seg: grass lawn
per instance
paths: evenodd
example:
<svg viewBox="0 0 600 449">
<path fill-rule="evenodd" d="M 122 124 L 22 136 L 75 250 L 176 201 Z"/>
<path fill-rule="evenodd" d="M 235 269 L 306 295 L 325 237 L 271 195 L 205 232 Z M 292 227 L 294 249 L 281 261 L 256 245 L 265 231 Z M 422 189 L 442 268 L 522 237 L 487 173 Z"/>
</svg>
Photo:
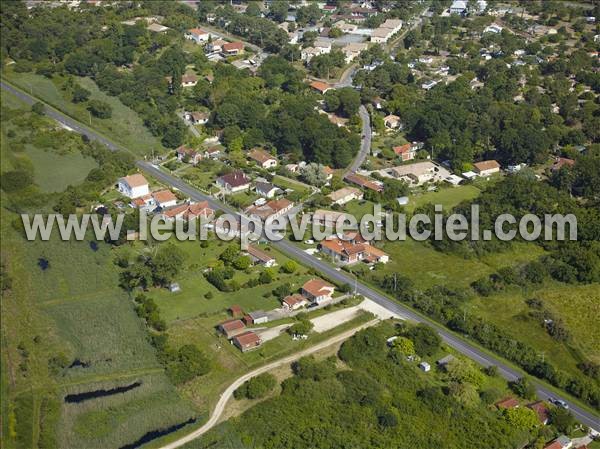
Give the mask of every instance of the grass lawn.
<svg viewBox="0 0 600 449">
<path fill-rule="evenodd" d="M 230 305 L 240 305 L 244 310 L 249 311 L 260 309 L 269 310 L 280 306 L 279 301 L 271 293 L 276 287 L 284 283 L 290 283 L 293 288 L 298 288 L 310 277 L 302 266 L 293 274 L 278 273 L 275 281 L 269 284 L 248 288 L 243 288 L 234 292 L 221 292 L 208 282 L 201 271 L 209 266 L 217 263 L 218 256 L 223 252 L 228 245 L 222 241 L 210 240 L 208 248 L 203 248 L 196 242 L 181 242 L 177 243 L 188 253 L 188 266 L 177 280 L 181 287 L 181 292 L 172 293 L 165 289 L 152 289 L 149 294 L 154 298 L 160 309 L 161 315 L 167 322 L 190 319 L 202 315 L 216 315 L 224 313 Z M 252 278 L 256 278 L 264 269 L 258 265 L 247 271 L 236 271 L 234 279 L 242 284 Z M 289 259 L 270 247 L 261 246 L 261 249 L 269 251 L 277 260 L 279 267 Z M 212 298 L 208 299 L 203 296 L 208 292 L 212 293 Z M 214 325 L 219 323 L 218 318 L 213 320 Z"/>
<path fill-rule="evenodd" d="M 463 201 L 468 201 L 478 197 L 481 192 L 481 190 L 473 185 L 463 185 L 465 186 L 449 187 L 441 187 L 437 192 L 429 192 L 410 194 L 409 197 L 409 203 L 404 209 L 408 212 L 412 212 L 417 208 L 425 205 L 426 204 L 439 204 L 443 206 L 444 211 L 448 211 Z"/>
<path fill-rule="evenodd" d="M 139 156 L 150 154 L 152 149 L 156 152 L 163 152 L 164 148 L 159 140 L 151 134 L 135 111 L 122 104 L 118 98 L 107 95 L 100 90 L 91 78 L 77 78 L 77 82 L 92 93 L 90 98 L 107 102 L 112 108 L 112 117 L 108 119 L 91 118 L 91 126 L 97 129 L 107 137 L 125 146 Z M 8 80 L 25 91 L 41 99 L 52 106 L 81 121 L 90 127 L 89 116 L 85 103 L 75 104 L 71 102 L 66 93 L 61 89 L 64 79 L 58 76 L 51 79 L 32 73 L 15 73 L 9 68 L 2 73 Z"/>
<path fill-rule="evenodd" d="M 291 189 L 294 191 L 299 193 L 304 196 L 310 193 L 310 187 L 302 182 L 298 181 L 278 175 L 273 177 L 272 183 L 283 190 L 287 189 Z"/>
</svg>

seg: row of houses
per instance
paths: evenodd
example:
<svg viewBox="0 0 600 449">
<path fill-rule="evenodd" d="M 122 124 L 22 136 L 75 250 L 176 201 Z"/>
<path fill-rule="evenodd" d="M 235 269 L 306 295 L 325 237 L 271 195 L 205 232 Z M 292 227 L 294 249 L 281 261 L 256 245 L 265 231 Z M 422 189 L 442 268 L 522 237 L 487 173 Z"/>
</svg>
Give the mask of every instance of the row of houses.
<svg viewBox="0 0 600 449">
<path fill-rule="evenodd" d="M 150 191 L 149 183 L 142 174 L 137 173 L 120 178 L 117 183 L 117 190 L 123 195 L 131 199 L 129 206 L 150 212 L 159 213 L 162 218 L 168 221 L 179 220 L 203 219 L 211 221 L 214 216 L 215 212 L 209 205 L 207 201 L 197 202 L 186 201 L 180 203 L 176 195 L 171 191 L 167 189 L 163 189 L 155 191 Z"/>
<path fill-rule="evenodd" d="M 392 36 L 401 30 L 403 24 L 402 20 L 398 19 L 388 19 L 372 32 L 371 37 L 371 42 L 377 43 L 381 43 L 385 44 Z"/>
<path fill-rule="evenodd" d="M 253 326 L 263 324 L 269 322 L 269 316 L 266 312 L 259 310 L 244 314 L 243 310 L 238 306 L 230 306 L 229 311 L 234 318 L 221 323 L 217 326 L 217 330 L 225 336 L 235 346 L 243 352 L 258 348 L 263 342 L 259 334 L 253 330 L 248 329 L 248 326 Z M 282 309 L 290 311 L 296 310 L 309 304 L 321 304 L 326 301 L 331 300 L 335 291 L 335 287 L 321 279 L 317 278 L 313 278 L 305 283 L 302 287 L 300 295 L 298 293 L 286 296 L 282 301 Z M 250 246 L 248 252 L 255 255 L 260 258 L 270 258 L 267 254 L 255 247 Z"/>
</svg>

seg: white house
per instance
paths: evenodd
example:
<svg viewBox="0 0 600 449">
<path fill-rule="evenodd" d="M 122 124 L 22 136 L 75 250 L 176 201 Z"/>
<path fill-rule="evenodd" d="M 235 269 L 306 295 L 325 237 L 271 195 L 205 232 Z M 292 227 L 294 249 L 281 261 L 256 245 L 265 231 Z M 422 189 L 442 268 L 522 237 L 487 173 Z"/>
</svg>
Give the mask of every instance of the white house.
<svg viewBox="0 0 600 449">
<path fill-rule="evenodd" d="M 261 250 L 255 246 L 249 245 L 247 249 L 247 254 L 252 258 L 253 263 L 262 265 L 268 268 L 277 265 L 276 259 L 264 251 Z"/>
<path fill-rule="evenodd" d="M 126 196 L 130 198 L 136 198 L 144 196 L 149 194 L 149 186 L 147 181 L 142 174 L 133 174 L 119 179 L 117 186 L 119 192 Z"/>
<path fill-rule="evenodd" d="M 248 153 L 248 157 L 254 161 L 260 166 L 265 169 L 269 169 L 273 168 L 277 166 L 277 159 L 273 156 L 268 153 L 267 152 L 257 148 L 258 149 L 254 149 Z"/>
<path fill-rule="evenodd" d="M 495 24 L 491 24 L 484 29 L 483 33 L 489 33 L 498 34 L 502 32 L 503 27 L 499 25 Z"/>
<path fill-rule="evenodd" d="M 166 190 L 157 191 L 152 193 L 152 196 L 157 206 L 163 209 L 171 207 L 177 205 L 177 198 L 170 190 Z"/>
<path fill-rule="evenodd" d="M 342 52 L 345 54 L 345 61 L 347 65 L 360 55 L 361 52 L 367 49 L 368 43 L 352 42 L 346 45 L 342 48 Z"/>
<path fill-rule="evenodd" d="M 275 196 L 280 190 L 279 188 L 270 183 L 264 182 L 257 182 L 255 187 L 256 193 L 265 198 L 273 199 Z"/>
<path fill-rule="evenodd" d="M 195 28 L 188 30 L 185 34 L 185 38 L 193 41 L 197 44 L 200 44 L 208 41 L 210 37 L 210 33 L 206 31 L 199 28 Z"/>
</svg>

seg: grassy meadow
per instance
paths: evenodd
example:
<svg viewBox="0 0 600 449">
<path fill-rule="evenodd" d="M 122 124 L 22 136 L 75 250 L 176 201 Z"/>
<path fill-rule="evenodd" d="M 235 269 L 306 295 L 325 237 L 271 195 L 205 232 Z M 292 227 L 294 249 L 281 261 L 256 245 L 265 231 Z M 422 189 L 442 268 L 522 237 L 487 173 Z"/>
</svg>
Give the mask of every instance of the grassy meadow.
<svg viewBox="0 0 600 449">
<path fill-rule="evenodd" d="M 125 105 L 116 97 L 112 97 L 100 91 L 94 81 L 90 78 L 76 77 L 76 81 L 83 87 L 91 92 L 90 99 L 100 100 L 109 104 L 112 108 L 112 118 L 102 119 L 90 116 L 86 108 L 86 103 L 73 104 L 63 88 L 65 78 L 57 76 L 51 79 L 32 73 L 16 73 L 7 68 L 3 73 L 7 80 L 28 93 L 32 94 L 54 107 L 89 126 L 91 121 L 92 126 L 114 142 L 119 143 L 139 156 L 150 154 L 152 150 L 159 152 L 164 150 L 160 140 L 153 136 L 143 123 L 142 119 L 135 112 Z"/>
</svg>

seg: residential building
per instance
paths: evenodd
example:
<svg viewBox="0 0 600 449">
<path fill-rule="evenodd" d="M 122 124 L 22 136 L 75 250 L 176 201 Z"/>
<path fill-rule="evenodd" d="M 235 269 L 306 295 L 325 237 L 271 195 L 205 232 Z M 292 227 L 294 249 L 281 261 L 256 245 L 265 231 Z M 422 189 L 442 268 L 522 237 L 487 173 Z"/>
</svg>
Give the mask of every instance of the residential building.
<svg viewBox="0 0 600 449">
<path fill-rule="evenodd" d="M 430 80 L 421 84 L 421 88 L 422 88 L 425 90 L 429 90 L 436 86 L 439 82 L 440 81 L 434 80 Z"/>
<path fill-rule="evenodd" d="M 273 220 L 284 215 L 292 209 L 294 205 L 294 203 L 284 198 L 277 200 L 271 200 L 262 205 L 254 205 L 247 208 L 245 212 L 250 216 L 264 220 L 268 219 Z"/>
<path fill-rule="evenodd" d="M 331 52 L 332 46 L 331 40 L 330 40 L 326 38 L 317 38 L 314 43 L 313 45 L 316 49 L 320 51 L 320 54 L 327 54 Z"/>
<path fill-rule="evenodd" d="M 195 203 L 185 203 L 168 208 L 163 210 L 161 214 L 162 218 L 167 221 L 182 220 L 187 221 L 197 219 L 202 219 L 205 221 L 210 221 L 213 219 L 215 211 L 210 208 L 207 201 L 202 201 Z"/>
<path fill-rule="evenodd" d="M 238 305 L 233 305 L 228 308 L 228 311 L 233 318 L 243 316 L 243 309 Z"/>
<path fill-rule="evenodd" d="M 250 189 L 251 180 L 246 174 L 239 170 L 236 170 L 217 178 L 216 184 L 226 193 L 234 193 L 244 191 Z"/>
<path fill-rule="evenodd" d="M 136 198 L 144 196 L 149 194 L 149 186 L 147 181 L 142 174 L 134 174 L 127 176 L 123 177 L 118 180 L 117 188 L 120 193 L 130 198 Z"/>
<path fill-rule="evenodd" d="M 467 10 L 467 1 L 465 0 L 455 0 L 451 5 L 449 9 L 450 14 L 457 14 L 462 15 L 466 14 Z"/>
<path fill-rule="evenodd" d="M 269 319 L 267 313 L 261 310 L 251 312 L 247 315 L 251 318 L 253 326 L 254 325 L 266 323 L 270 320 Z"/>
<path fill-rule="evenodd" d="M 302 287 L 302 294 L 309 300 L 314 303 L 319 304 L 331 299 L 335 290 L 335 287 L 321 279 L 315 278 L 306 282 Z"/>
<path fill-rule="evenodd" d="M 300 294 L 296 293 L 285 297 L 282 301 L 282 309 L 290 311 L 297 310 L 305 306 L 306 306 L 307 302 L 306 298 Z"/>
<path fill-rule="evenodd" d="M 191 112 L 186 112 L 185 114 L 185 118 L 193 124 L 196 125 L 203 125 L 207 123 L 210 116 L 209 112 L 193 111 Z"/>
<path fill-rule="evenodd" d="M 535 412 L 541 424 L 544 425 L 548 424 L 549 420 L 549 410 L 546 404 L 542 401 L 537 401 L 526 405 L 526 406 Z"/>
<path fill-rule="evenodd" d="M 391 129 L 397 129 L 401 127 L 401 120 L 399 116 L 392 114 L 385 116 L 384 119 L 384 124 L 386 128 Z"/>
<path fill-rule="evenodd" d="M 367 49 L 368 45 L 367 43 L 351 42 L 342 47 L 342 51 L 345 56 L 345 60 L 346 64 L 350 63 L 359 56 L 361 52 Z"/>
<path fill-rule="evenodd" d="M 164 33 L 169 30 L 169 28 L 158 23 L 150 23 L 152 24 L 148 25 L 146 29 L 152 32 L 159 33 Z"/>
<path fill-rule="evenodd" d="M 497 161 L 493 160 L 487 160 L 475 163 L 474 164 L 474 172 L 478 174 L 479 176 L 484 177 L 489 176 L 495 173 L 500 173 L 500 165 Z"/>
<path fill-rule="evenodd" d="M 427 182 L 437 181 L 436 180 L 441 170 L 435 164 L 430 161 L 425 161 L 408 165 L 404 165 L 393 167 L 387 172 L 393 177 L 405 181 L 410 185 L 419 186 Z"/>
<path fill-rule="evenodd" d="M 319 209 L 313 213 L 312 218 L 312 222 L 318 225 L 333 228 L 338 220 L 341 220 L 341 217 L 349 217 L 349 215 L 345 213 L 341 212 Z"/>
<path fill-rule="evenodd" d="M 421 370 L 425 372 L 429 372 L 431 369 L 431 367 L 429 363 L 425 362 L 421 362 L 418 366 Z"/>
<path fill-rule="evenodd" d="M 503 28 L 503 27 L 497 24 L 491 24 L 484 29 L 483 33 L 489 33 L 498 34 L 502 32 Z"/>
<path fill-rule="evenodd" d="M 187 145 L 182 145 L 176 149 L 177 159 L 181 162 L 186 162 L 195 165 L 202 160 L 203 155 L 199 151 L 192 148 L 185 146 Z"/>
<path fill-rule="evenodd" d="M 301 50 L 301 60 L 306 62 L 306 64 L 310 63 L 310 62 L 314 56 L 317 56 L 323 54 L 322 49 L 320 49 L 313 47 L 307 47 Z"/>
<path fill-rule="evenodd" d="M 456 358 L 452 355 L 448 355 L 438 360 L 436 363 L 437 366 L 442 368 L 446 366 L 449 363 L 455 360 Z"/>
<path fill-rule="evenodd" d="M 198 80 L 198 77 L 194 74 L 183 74 L 181 78 L 181 86 L 184 87 L 193 87 L 197 84 Z"/>
<path fill-rule="evenodd" d="M 573 445 L 571 441 L 568 437 L 564 435 L 561 435 L 558 437 L 549 444 L 544 447 L 544 449 L 571 449 Z"/>
<path fill-rule="evenodd" d="M 218 159 L 221 154 L 221 149 L 217 147 L 211 147 L 204 151 L 204 156 L 205 158 L 214 159 Z"/>
<path fill-rule="evenodd" d="M 315 81 L 311 82 L 310 87 L 314 90 L 322 94 L 324 94 L 329 90 L 334 88 L 330 85 L 326 83 L 318 81 Z"/>
<path fill-rule="evenodd" d="M 206 52 L 211 53 L 217 52 L 221 52 L 223 48 L 223 44 L 224 46 L 228 42 L 222 39 L 217 39 L 212 41 L 208 42 L 205 48 Z"/>
<path fill-rule="evenodd" d="M 507 409 L 518 408 L 520 405 L 519 401 L 516 398 L 512 397 L 507 397 L 495 403 L 495 406 L 500 409 Z"/>
<path fill-rule="evenodd" d="M 269 169 L 273 168 L 277 166 L 277 159 L 273 156 L 265 151 L 261 149 L 255 148 L 248 153 L 249 158 L 256 162 L 256 164 L 265 169 Z"/>
<path fill-rule="evenodd" d="M 237 347 L 243 352 L 245 352 L 256 348 L 260 346 L 262 342 L 261 338 L 255 333 L 251 331 L 248 331 L 244 333 L 236 336 L 232 339 L 232 343 Z"/>
<path fill-rule="evenodd" d="M 240 334 L 244 332 L 245 324 L 239 319 L 233 319 L 224 322 L 218 325 L 218 330 L 225 335 L 228 339 Z"/>
<path fill-rule="evenodd" d="M 253 245 L 248 245 L 247 252 L 250 257 L 255 264 L 260 264 L 266 267 L 271 267 L 276 265 L 277 263 L 275 258 Z"/>
<path fill-rule="evenodd" d="M 393 147 L 393 150 L 396 155 L 400 157 L 403 162 L 413 160 L 416 156 L 418 147 L 410 143 L 399 146 Z"/>
<path fill-rule="evenodd" d="M 349 182 L 357 185 L 361 187 L 366 188 L 378 192 L 382 192 L 384 188 L 382 183 L 378 181 L 372 180 L 361 175 L 354 173 L 349 173 L 344 179 Z"/>
<path fill-rule="evenodd" d="M 197 44 L 200 44 L 208 41 L 210 36 L 210 33 L 206 31 L 199 28 L 192 28 L 194 29 L 189 29 L 185 34 L 185 38 L 193 41 Z"/>
<path fill-rule="evenodd" d="M 257 182 L 255 187 L 256 193 L 265 198 L 274 198 L 277 193 L 282 190 L 270 183 L 266 182 Z"/>
<path fill-rule="evenodd" d="M 162 209 L 168 208 L 176 205 L 177 201 L 177 197 L 170 190 L 164 190 L 157 191 L 152 193 L 152 196 L 156 205 Z"/>
<path fill-rule="evenodd" d="M 552 171 L 556 171 L 560 170 L 563 166 L 572 167 L 575 163 L 576 162 L 572 159 L 561 157 L 557 157 L 554 162 L 551 168 Z"/>
<path fill-rule="evenodd" d="M 328 198 L 330 198 L 333 204 L 343 205 L 353 200 L 362 200 L 364 195 L 360 189 L 352 187 L 344 187 L 327 195 Z"/>
<path fill-rule="evenodd" d="M 148 211 L 152 211 L 156 207 L 156 203 L 152 195 L 148 194 L 141 197 L 135 198 L 130 202 L 130 206 L 138 209 Z"/>
<path fill-rule="evenodd" d="M 320 251 L 334 262 L 342 264 L 352 264 L 360 261 L 364 257 L 365 249 L 365 244 L 355 244 L 336 238 L 332 238 L 320 242 L 319 247 Z"/>
<path fill-rule="evenodd" d="M 323 172 L 324 172 L 326 176 L 326 180 L 329 181 L 333 178 L 334 173 L 334 169 L 333 169 L 327 165 L 323 166 Z"/>
<path fill-rule="evenodd" d="M 224 56 L 232 56 L 242 54 L 244 51 L 244 46 L 243 42 L 239 41 L 236 42 L 234 42 L 222 44 L 221 49 L 222 47 L 221 52 L 222 52 Z"/>
</svg>

